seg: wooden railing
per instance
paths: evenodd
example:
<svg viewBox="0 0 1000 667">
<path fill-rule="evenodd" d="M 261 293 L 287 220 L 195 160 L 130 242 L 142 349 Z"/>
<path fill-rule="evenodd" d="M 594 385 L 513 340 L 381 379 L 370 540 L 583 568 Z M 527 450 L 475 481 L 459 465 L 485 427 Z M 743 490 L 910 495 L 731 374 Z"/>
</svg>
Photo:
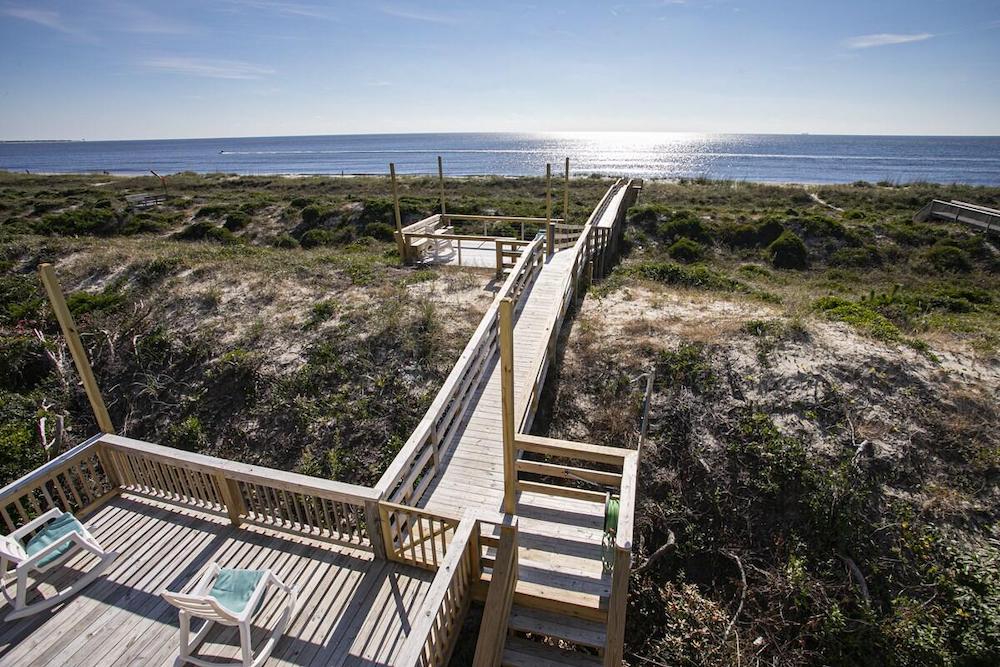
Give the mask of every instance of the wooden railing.
<svg viewBox="0 0 1000 667">
<path fill-rule="evenodd" d="M 502 224 L 511 224 L 520 225 L 520 233 L 517 239 L 528 240 L 536 235 L 538 231 L 544 231 L 546 224 L 556 224 L 564 222 L 562 218 L 554 218 L 550 220 L 546 218 L 536 217 L 489 215 L 442 214 L 441 218 L 447 225 L 456 221 L 461 222 L 483 222 L 483 236 L 489 236 L 490 227 Z"/>
<path fill-rule="evenodd" d="M 513 603 L 513 598 L 518 578 L 518 544 L 517 521 L 515 517 L 509 524 L 500 526 L 500 538 L 492 568 L 492 573 L 479 632 L 473 667 L 499 667 L 506 639 L 510 613 Z"/>
<path fill-rule="evenodd" d="M 421 605 L 421 611 L 412 625 L 409 635 L 393 664 L 403 667 L 434 667 L 447 665 L 459 633 L 472 596 L 473 586 L 481 577 L 479 558 L 478 536 L 480 528 L 478 518 L 470 511 L 461 520 L 450 543 L 450 547 Z"/>
<path fill-rule="evenodd" d="M 462 266 L 462 242 L 473 243 L 481 248 L 483 243 L 494 244 L 498 255 L 497 267 L 501 267 L 505 264 L 500 256 L 500 244 L 507 246 L 503 251 L 511 253 L 526 245 L 536 236 L 538 231 L 544 232 L 547 224 L 557 228 L 568 228 L 561 233 L 566 235 L 572 225 L 562 225 L 562 219 L 557 218 L 551 219 L 530 217 L 452 214 L 435 214 L 404 227 L 396 234 L 406 255 L 406 261 L 412 261 L 421 257 L 430 244 L 447 241 L 456 245 L 456 250 L 458 265 Z M 483 235 L 472 233 L 454 233 L 453 221 L 466 222 L 482 221 L 483 225 Z M 491 227 L 507 223 L 520 224 L 520 234 L 516 236 L 516 232 L 499 235 L 489 233 Z M 507 269 L 513 262 L 507 261 Z M 498 276 L 503 269 L 497 268 Z"/>
<path fill-rule="evenodd" d="M 517 490 L 579 499 L 604 503 L 609 492 L 622 490 L 624 470 L 630 457 L 637 453 L 633 450 L 521 434 L 517 434 L 514 447 L 522 452 L 542 455 L 545 460 L 531 460 L 520 457 L 515 464 Z M 539 481 L 524 479 L 523 475 L 531 475 L 545 481 Z M 586 467 L 580 463 L 601 464 L 600 468 Z M 551 462 L 559 458 L 563 462 Z"/>
<path fill-rule="evenodd" d="M 937 200 L 932 200 L 915 215 L 913 221 L 922 222 L 932 219 L 961 222 L 982 230 L 988 234 L 1000 232 L 1000 211 L 991 208 L 956 200 L 947 201 Z"/>
<path fill-rule="evenodd" d="M 554 246 L 557 251 L 574 245 L 586 226 L 552 222 L 553 232 Z"/>
<path fill-rule="evenodd" d="M 6 532 L 9 533 L 50 509 L 55 507 L 82 517 L 118 491 L 118 485 L 102 464 L 97 436 L 82 443 L 0 490 L 0 512 Z"/>
<path fill-rule="evenodd" d="M 498 348 L 498 313 L 500 300 L 507 297 L 519 300 L 537 277 L 544 262 L 543 239 L 539 236 L 524 249 L 437 395 L 421 421 L 380 479 L 375 488 L 383 499 L 402 504 L 415 504 L 436 477 L 441 448 L 446 444 L 459 426 L 466 411 L 481 384 L 487 377 L 491 361 Z"/>
<path fill-rule="evenodd" d="M 599 240 L 605 238 L 604 232 L 597 232 L 599 223 L 607 210 L 618 199 L 619 209 L 628 198 L 624 195 L 619 198 L 619 194 L 631 187 L 631 182 L 619 178 L 607 191 L 584 225 L 580 229 L 572 248 L 573 258 L 572 269 L 566 276 L 561 287 L 561 300 L 555 323 L 549 333 L 549 338 L 540 355 L 533 361 L 534 371 L 531 390 L 526 394 L 522 405 L 518 405 L 516 414 L 518 432 L 529 432 L 538 405 L 549 365 L 556 352 L 558 338 L 564 318 L 575 297 L 581 292 L 582 286 L 589 278 L 593 261 L 605 250 Z M 616 220 L 623 219 L 624 211 L 616 211 Z"/>
<path fill-rule="evenodd" d="M 445 559 L 460 523 L 460 519 L 412 507 L 383 501 L 379 504 L 380 522 L 387 559 L 426 569 L 437 570 Z"/>
<path fill-rule="evenodd" d="M 375 528 L 378 522 L 377 494 L 373 489 L 188 452 L 114 435 L 101 435 L 97 442 L 102 459 L 125 491 L 132 493 L 208 511 L 227 513 L 234 526 L 246 522 L 325 541 L 371 549 L 380 556 L 383 552 L 381 532 Z"/>
</svg>

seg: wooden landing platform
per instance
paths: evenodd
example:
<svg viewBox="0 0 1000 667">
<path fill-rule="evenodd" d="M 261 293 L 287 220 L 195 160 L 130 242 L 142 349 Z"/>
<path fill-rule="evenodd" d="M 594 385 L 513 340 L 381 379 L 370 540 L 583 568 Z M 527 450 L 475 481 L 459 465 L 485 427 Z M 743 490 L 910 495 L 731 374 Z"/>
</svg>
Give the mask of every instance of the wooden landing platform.
<svg viewBox="0 0 1000 667">
<path fill-rule="evenodd" d="M 85 523 L 102 545 L 121 554 L 105 575 L 65 604 L 32 617 L 0 625 L 0 665 L 36 666 L 89 665 L 173 665 L 178 646 L 178 612 L 159 597 L 161 589 L 188 591 L 196 574 L 209 562 L 218 560 L 223 567 L 271 568 L 279 578 L 298 587 L 302 608 L 266 664 L 292 666 L 389 665 L 402 645 L 430 585 L 433 573 L 376 559 L 369 552 L 320 543 L 309 539 L 258 527 L 233 528 L 227 518 L 127 494 L 104 504 Z M 215 627 L 198 655 L 210 660 L 238 660 L 238 636 L 234 628 Z M 266 602 L 254 633 L 255 649 L 265 640 L 281 600 L 274 594 Z M 46 575 L 46 585 L 62 583 L 89 560 L 80 556 Z M 9 610 L 0 605 L 0 619 Z"/>
</svg>

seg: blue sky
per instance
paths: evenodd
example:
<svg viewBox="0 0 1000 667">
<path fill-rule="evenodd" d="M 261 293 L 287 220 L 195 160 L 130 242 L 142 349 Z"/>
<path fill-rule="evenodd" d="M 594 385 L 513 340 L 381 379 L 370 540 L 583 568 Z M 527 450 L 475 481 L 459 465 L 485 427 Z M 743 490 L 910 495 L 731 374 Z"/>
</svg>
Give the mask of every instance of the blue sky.
<svg viewBox="0 0 1000 667">
<path fill-rule="evenodd" d="M 0 139 L 75 138 L 98 139 L 442 131 L 646 131 L 1000 135 L 1000 4 L 995 0 L 648 0 L 600 2 L 558 0 L 471 2 L 256 0 L 0 0 Z"/>
</svg>

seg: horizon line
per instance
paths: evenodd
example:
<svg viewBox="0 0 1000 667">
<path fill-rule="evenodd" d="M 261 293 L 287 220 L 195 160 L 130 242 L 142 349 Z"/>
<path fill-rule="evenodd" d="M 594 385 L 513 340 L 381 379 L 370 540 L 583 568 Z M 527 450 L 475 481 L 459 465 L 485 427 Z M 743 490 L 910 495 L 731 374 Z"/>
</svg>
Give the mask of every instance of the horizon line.
<svg viewBox="0 0 1000 667">
<path fill-rule="evenodd" d="M 703 131 L 635 130 L 555 130 L 515 131 L 496 130 L 492 131 L 423 131 L 401 132 L 347 132 L 318 134 L 314 133 L 298 134 L 256 134 L 221 136 L 192 136 L 145 138 L 68 138 L 0 139 L 0 144 L 35 143 L 83 143 L 161 141 L 175 141 L 306 138 L 376 136 L 456 135 L 608 135 L 614 134 L 627 135 L 697 135 L 720 136 L 804 136 L 837 137 L 893 137 L 926 138 L 1000 138 L 1000 134 L 931 133 L 927 134 L 899 133 L 839 133 L 817 132 L 725 132 Z"/>
</svg>

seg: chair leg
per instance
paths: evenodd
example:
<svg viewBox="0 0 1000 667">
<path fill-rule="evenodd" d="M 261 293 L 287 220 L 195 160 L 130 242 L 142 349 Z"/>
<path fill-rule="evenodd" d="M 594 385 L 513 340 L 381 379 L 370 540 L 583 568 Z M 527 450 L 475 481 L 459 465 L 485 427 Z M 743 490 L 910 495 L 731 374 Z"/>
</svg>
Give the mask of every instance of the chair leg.
<svg viewBox="0 0 1000 667">
<path fill-rule="evenodd" d="M 14 607 L 16 612 L 26 608 L 27 578 L 27 569 L 23 569 L 19 568 L 17 571 L 17 576 L 16 601 Z"/>
<path fill-rule="evenodd" d="M 187 658 L 191 653 L 192 648 L 189 641 L 191 618 L 189 614 L 184 611 L 180 611 L 179 616 L 179 655 L 181 659 Z"/>
<path fill-rule="evenodd" d="M 249 619 L 239 624 L 240 637 L 243 667 L 251 667 L 254 663 L 254 657 L 252 652 L 251 633 L 251 625 Z"/>
</svg>

